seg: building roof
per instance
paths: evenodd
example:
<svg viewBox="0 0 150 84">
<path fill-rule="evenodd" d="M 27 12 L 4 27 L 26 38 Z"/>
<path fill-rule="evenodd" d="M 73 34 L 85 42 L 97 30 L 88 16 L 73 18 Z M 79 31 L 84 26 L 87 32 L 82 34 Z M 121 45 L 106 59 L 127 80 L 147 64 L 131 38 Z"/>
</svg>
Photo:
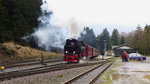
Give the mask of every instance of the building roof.
<svg viewBox="0 0 150 84">
<path fill-rule="evenodd" d="M 119 47 L 120 46 L 112 46 L 112 49 Z"/>
<path fill-rule="evenodd" d="M 127 46 L 123 46 L 118 48 L 119 49 L 133 49 Z"/>
<path fill-rule="evenodd" d="M 128 46 L 124 46 L 126 45 L 122 46 L 115 47 L 112 49 L 134 49 Z"/>
</svg>

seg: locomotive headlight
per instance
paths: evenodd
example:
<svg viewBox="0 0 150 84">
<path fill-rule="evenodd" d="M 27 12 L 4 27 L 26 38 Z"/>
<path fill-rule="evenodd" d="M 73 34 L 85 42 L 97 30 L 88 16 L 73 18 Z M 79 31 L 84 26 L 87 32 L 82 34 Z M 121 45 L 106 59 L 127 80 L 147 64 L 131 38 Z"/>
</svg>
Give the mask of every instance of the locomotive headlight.
<svg viewBox="0 0 150 84">
<path fill-rule="evenodd" d="M 68 51 L 65 52 L 68 53 Z"/>
<path fill-rule="evenodd" d="M 75 53 L 75 51 L 72 52 Z"/>
</svg>

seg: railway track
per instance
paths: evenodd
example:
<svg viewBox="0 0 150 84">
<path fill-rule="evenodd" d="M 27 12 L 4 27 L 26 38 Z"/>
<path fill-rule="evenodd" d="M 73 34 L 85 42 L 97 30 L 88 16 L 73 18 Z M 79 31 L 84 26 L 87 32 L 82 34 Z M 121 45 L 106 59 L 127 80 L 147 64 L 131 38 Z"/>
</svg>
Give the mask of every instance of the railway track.
<svg viewBox="0 0 150 84">
<path fill-rule="evenodd" d="M 63 83 L 64 84 L 94 84 L 94 83 L 100 76 L 101 75 L 112 65 L 113 61 L 109 62 L 104 62 L 93 68 L 89 70 L 84 72 L 85 73 L 80 74 L 77 76 L 73 78 L 72 78 L 69 80 Z"/>
<path fill-rule="evenodd" d="M 32 65 L 41 64 L 41 61 L 39 60 L 32 60 L 34 61 L 29 61 L 25 62 L 17 63 L 7 65 L 4 67 L 8 69 L 9 68 L 10 68 L 23 66 L 27 66 Z M 58 59 L 56 59 L 44 60 L 44 63 L 49 63 L 61 61 L 64 59 L 60 58 Z"/>
<path fill-rule="evenodd" d="M 102 63 L 107 61 L 107 63 L 108 61 L 107 59 L 106 61 L 93 63 L 78 64 L 69 64 L 63 63 L 52 65 L 45 66 L 39 67 L 28 69 L 15 71 L 9 72 L 0 73 L 0 81 L 7 80 L 14 78 L 26 76 L 36 74 L 48 72 L 62 70 L 74 68 L 81 67 L 89 66 Z"/>
</svg>

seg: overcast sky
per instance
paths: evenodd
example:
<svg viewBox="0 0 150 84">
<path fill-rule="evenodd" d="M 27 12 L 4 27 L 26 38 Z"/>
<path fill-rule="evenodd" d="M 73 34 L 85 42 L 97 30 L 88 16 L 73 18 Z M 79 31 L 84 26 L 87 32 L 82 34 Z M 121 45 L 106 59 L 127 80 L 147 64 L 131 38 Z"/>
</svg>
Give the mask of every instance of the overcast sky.
<svg viewBox="0 0 150 84">
<path fill-rule="evenodd" d="M 88 26 L 93 27 L 94 30 L 96 34 L 100 33 L 100 30 L 101 32 L 103 28 L 109 28 L 107 29 L 111 32 L 114 28 L 116 28 L 121 32 L 129 32 L 135 29 L 139 23 L 143 28 L 146 24 L 150 24 L 150 0 L 46 0 L 49 5 L 49 7 L 54 13 L 52 19 L 53 17 L 53 21 L 52 22 L 63 27 L 67 27 L 67 23 L 71 20 L 74 19 L 77 24 L 79 25 L 80 29 L 83 28 L 84 25 Z"/>
</svg>

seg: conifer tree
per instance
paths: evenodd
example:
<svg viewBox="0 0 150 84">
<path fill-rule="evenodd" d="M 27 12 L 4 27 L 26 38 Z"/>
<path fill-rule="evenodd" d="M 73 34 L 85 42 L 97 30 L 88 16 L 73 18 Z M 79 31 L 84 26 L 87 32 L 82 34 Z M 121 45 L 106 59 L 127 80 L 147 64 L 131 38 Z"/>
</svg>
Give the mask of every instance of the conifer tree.
<svg viewBox="0 0 150 84">
<path fill-rule="evenodd" d="M 112 33 L 111 39 L 112 43 L 112 45 L 118 45 L 119 43 L 119 33 L 117 29 L 114 29 Z"/>
<path fill-rule="evenodd" d="M 13 41 L 19 43 L 23 43 L 21 44 L 25 43 L 21 41 L 23 41 L 22 38 L 23 37 L 30 34 L 34 31 L 34 28 L 37 28 L 38 24 L 39 23 L 37 19 L 38 19 L 39 16 L 41 11 L 40 7 L 42 3 L 42 0 L 0 0 L 0 36 L 1 40 L 0 38 L 0 43 L 2 42 Z"/>
<path fill-rule="evenodd" d="M 98 36 L 98 40 L 99 48 L 100 51 L 109 50 L 111 49 L 111 42 L 110 35 L 107 29 L 108 28 L 105 28 L 102 33 Z"/>
<path fill-rule="evenodd" d="M 77 39 L 84 41 L 84 43 L 90 45 L 94 47 L 96 47 L 96 37 L 94 33 L 92 28 L 90 29 L 89 27 L 85 27 L 81 34 L 80 33 L 80 37 Z"/>
<path fill-rule="evenodd" d="M 126 44 L 125 43 L 124 36 L 122 36 L 120 40 L 120 45 Z"/>
</svg>

